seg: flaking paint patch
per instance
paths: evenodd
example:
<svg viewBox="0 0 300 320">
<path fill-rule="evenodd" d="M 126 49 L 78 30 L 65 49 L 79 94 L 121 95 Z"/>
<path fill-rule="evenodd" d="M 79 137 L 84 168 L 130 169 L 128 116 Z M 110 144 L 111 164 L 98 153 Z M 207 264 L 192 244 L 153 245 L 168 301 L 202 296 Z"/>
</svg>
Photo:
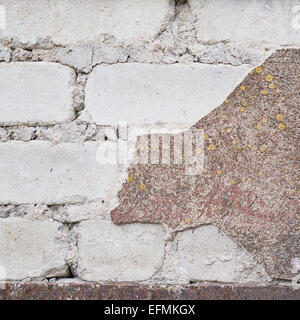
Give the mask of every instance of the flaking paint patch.
<svg viewBox="0 0 300 320">
<path fill-rule="evenodd" d="M 197 122 L 192 127 L 205 130 L 205 168 L 202 175 L 194 176 L 185 175 L 185 165 L 131 165 L 128 171 L 131 182 L 125 182 L 118 194 L 120 204 L 111 214 L 113 222 L 118 224 L 135 222 L 154 223 L 163 223 L 173 230 L 182 230 L 210 223 L 218 227 L 241 246 L 245 247 L 257 262 L 264 267 L 272 278 L 290 279 L 294 275 L 291 260 L 300 254 L 299 205 L 299 194 L 296 186 L 299 174 L 298 157 L 299 123 L 300 81 L 300 49 L 277 50 L 260 66 L 251 71 L 241 84 L 229 95 L 222 105 Z"/>
</svg>

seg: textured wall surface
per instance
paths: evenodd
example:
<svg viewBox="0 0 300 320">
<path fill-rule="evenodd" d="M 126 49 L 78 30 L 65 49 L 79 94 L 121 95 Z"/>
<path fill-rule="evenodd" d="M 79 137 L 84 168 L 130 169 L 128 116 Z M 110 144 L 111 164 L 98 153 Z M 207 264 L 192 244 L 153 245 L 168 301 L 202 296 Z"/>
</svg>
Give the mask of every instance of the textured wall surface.
<svg viewBox="0 0 300 320">
<path fill-rule="evenodd" d="M 253 1 L 197 0 L 178 1 L 168 0 L 101 0 L 28 0 L 16 1 L 0 0 L 0 265 L 6 270 L 2 280 L 24 280 L 65 281 L 72 277 L 74 281 L 121 282 L 137 282 L 141 284 L 178 285 L 202 282 L 272 286 L 292 286 L 294 277 L 300 272 L 300 223 L 299 215 L 298 164 L 300 85 L 300 12 L 298 0 L 257 0 Z M 204 173 L 198 177 L 183 176 L 181 169 L 136 164 L 134 156 L 148 153 L 148 142 L 140 149 L 136 143 L 149 128 L 158 128 L 163 133 L 180 132 L 191 127 L 204 131 Z"/>
</svg>

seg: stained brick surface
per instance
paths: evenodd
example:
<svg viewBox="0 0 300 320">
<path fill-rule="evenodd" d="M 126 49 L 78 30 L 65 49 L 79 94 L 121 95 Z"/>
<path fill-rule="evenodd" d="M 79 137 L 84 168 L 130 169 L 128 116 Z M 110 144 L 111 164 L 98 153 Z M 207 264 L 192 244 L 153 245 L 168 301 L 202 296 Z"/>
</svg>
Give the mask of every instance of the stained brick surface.
<svg viewBox="0 0 300 320">
<path fill-rule="evenodd" d="M 239 244 L 247 249 L 259 264 L 263 266 L 271 277 L 288 279 L 293 276 L 292 266 L 294 257 L 300 256 L 299 205 L 297 186 L 299 170 L 297 164 L 299 137 L 299 118 L 300 84 L 299 78 L 300 70 L 300 50 L 278 50 L 262 65 L 254 69 L 228 97 L 223 104 L 192 126 L 205 131 L 205 167 L 202 175 L 186 176 L 184 165 L 132 165 L 128 171 L 130 179 L 124 183 L 119 195 L 120 205 L 110 214 L 114 223 L 143 222 L 164 223 L 174 230 L 180 230 L 210 223 L 217 226 Z"/>
</svg>

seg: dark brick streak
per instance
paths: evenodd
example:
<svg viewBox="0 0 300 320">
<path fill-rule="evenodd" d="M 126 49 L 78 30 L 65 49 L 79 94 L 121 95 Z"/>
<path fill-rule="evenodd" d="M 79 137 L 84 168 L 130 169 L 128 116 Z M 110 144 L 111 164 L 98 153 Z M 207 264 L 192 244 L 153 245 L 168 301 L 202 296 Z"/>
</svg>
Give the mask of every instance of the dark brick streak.
<svg viewBox="0 0 300 320">
<path fill-rule="evenodd" d="M 175 286 L 150 286 L 138 284 L 122 284 L 114 283 L 110 284 L 88 283 L 73 283 L 63 284 L 30 282 L 32 283 L 8 282 L 5 290 L 0 290 L 0 299 L 3 300 L 96 300 L 196 300 L 300 300 L 300 290 L 295 290 L 287 286 L 279 286 L 221 285 L 215 285 L 199 284 Z"/>
</svg>

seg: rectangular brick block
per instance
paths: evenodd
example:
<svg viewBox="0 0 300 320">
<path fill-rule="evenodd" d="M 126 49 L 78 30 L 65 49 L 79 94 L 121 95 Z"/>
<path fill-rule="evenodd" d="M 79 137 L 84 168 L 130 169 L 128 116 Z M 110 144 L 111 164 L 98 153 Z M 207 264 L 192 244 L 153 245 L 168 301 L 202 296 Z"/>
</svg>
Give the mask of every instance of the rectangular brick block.
<svg viewBox="0 0 300 320">
<path fill-rule="evenodd" d="M 223 102 L 228 94 L 239 84 L 250 69 L 249 66 L 234 67 L 225 65 L 221 66 L 195 64 L 191 65 L 176 64 L 170 65 L 129 63 L 106 66 L 99 66 L 94 69 L 88 80 L 86 90 L 86 106 L 95 122 L 99 124 L 108 124 L 115 125 L 122 121 L 130 123 L 153 123 L 158 122 L 191 123 L 204 116 Z"/>
<path fill-rule="evenodd" d="M 86 200 L 93 200 L 105 198 L 105 191 L 112 187 L 115 178 L 116 166 L 107 164 L 107 165 L 98 163 L 96 159 L 96 155 L 99 144 L 95 143 L 76 144 L 74 143 L 61 143 L 53 146 L 50 142 L 36 141 L 26 143 L 20 142 L 9 142 L 0 144 L 0 204 L 15 203 L 13 204 L 32 203 L 59 204 L 80 202 Z"/>
<path fill-rule="evenodd" d="M 213 0 L 209 1 L 189 0 L 191 10 L 197 19 L 195 24 L 197 32 L 197 36 L 200 41 L 216 42 L 221 41 L 229 41 L 247 44 L 255 44 L 300 45 L 300 29 L 295 25 L 299 19 L 299 10 L 296 10 L 296 5 L 299 5 L 299 1 L 295 0 L 255 0 L 251 1 L 231 0 Z"/>
<path fill-rule="evenodd" d="M 254 260 L 245 249 L 239 246 L 225 234 L 216 227 L 212 225 L 205 225 L 192 230 L 186 230 L 179 233 L 173 241 L 166 249 L 164 268 L 161 276 L 173 281 L 180 282 L 180 281 L 188 283 L 191 281 L 212 281 L 228 283 L 266 283 L 270 280 L 263 268 L 256 264 Z"/>
<path fill-rule="evenodd" d="M 159 32 L 167 16 L 171 15 L 174 11 L 174 7 L 171 5 L 169 0 L 124 0 L 120 1 L 102 0 L 88 0 L 82 1 L 66 0 L 62 1 L 58 0 L 25 0 L 21 1 L 1 0 L 0 5 L 3 4 L 6 9 L 7 15 L 6 27 L 2 32 L 2 37 L 8 37 L 25 42 L 30 42 L 35 43 L 38 38 L 48 38 L 57 43 L 63 44 L 86 40 L 98 39 L 101 34 L 110 34 L 120 40 L 127 40 L 140 38 L 149 39 Z"/>
<path fill-rule="evenodd" d="M 4 268 L 5 272 L 6 278 L 0 280 L 21 280 L 26 278 L 47 277 L 54 277 L 67 276 L 68 272 L 68 268 L 65 259 L 65 253 L 59 242 L 59 224 L 55 222 L 33 221 L 17 218 L 2 218 L 0 221 L 0 266 Z"/>
<path fill-rule="evenodd" d="M 74 116 L 74 112 L 72 104 L 73 90 L 75 75 L 72 69 L 55 63 L 49 63 L 38 62 L 34 63 L 0 63 L 0 125 L 37 124 L 54 124 L 72 120 Z"/>
<path fill-rule="evenodd" d="M 136 224 L 121 226 L 114 225 L 109 221 L 88 221 L 80 223 L 77 230 L 79 235 L 79 253 L 78 274 L 81 279 L 91 281 L 131 281 L 146 280 L 150 278 L 161 265 L 163 261 L 164 251 L 163 231 L 161 226 L 157 225 L 141 224 Z"/>
</svg>

